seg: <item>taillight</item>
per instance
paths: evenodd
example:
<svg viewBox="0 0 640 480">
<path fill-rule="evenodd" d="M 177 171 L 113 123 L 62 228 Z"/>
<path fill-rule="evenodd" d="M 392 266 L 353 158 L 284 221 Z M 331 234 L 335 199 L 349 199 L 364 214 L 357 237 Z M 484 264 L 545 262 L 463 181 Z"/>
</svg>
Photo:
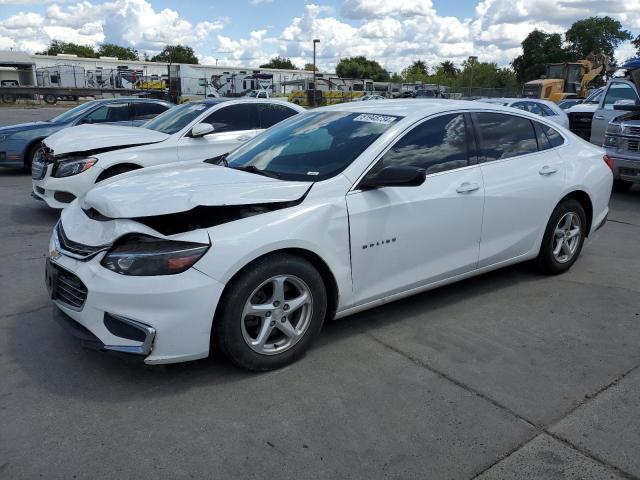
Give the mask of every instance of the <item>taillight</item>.
<svg viewBox="0 0 640 480">
<path fill-rule="evenodd" d="M 613 171 L 614 167 L 614 162 L 613 158 L 608 155 L 605 154 L 603 157 L 604 162 L 606 163 L 609 168 Z"/>
</svg>

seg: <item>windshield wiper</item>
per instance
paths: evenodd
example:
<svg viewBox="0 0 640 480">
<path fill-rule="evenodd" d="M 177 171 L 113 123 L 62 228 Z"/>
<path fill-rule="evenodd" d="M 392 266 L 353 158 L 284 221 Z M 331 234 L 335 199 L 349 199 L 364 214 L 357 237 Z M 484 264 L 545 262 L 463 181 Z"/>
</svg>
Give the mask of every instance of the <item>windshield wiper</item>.
<svg viewBox="0 0 640 480">
<path fill-rule="evenodd" d="M 238 170 L 256 174 L 272 178 L 280 179 L 280 175 L 273 172 L 262 170 L 258 168 L 254 165 L 244 165 L 246 166 L 230 167 L 231 168 Z"/>
</svg>

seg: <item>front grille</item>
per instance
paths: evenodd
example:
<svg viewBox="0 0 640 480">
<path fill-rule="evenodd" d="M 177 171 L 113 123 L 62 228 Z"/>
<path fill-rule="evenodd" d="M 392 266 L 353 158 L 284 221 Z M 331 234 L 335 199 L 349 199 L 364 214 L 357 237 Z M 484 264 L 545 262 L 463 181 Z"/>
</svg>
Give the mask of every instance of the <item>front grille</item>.
<svg viewBox="0 0 640 480">
<path fill-rule="evenodd" d="M 91 246 L 72 241 L 66 236 L 61 221 L 56 226 L 56 232 L 60 249 L 67 255 L 77 259 L 85 261 L 93 257 L 98 253 L 107 249 L 110 245 L 96 246 Z"/>
<path fill-rule="evenodd" d="M 78 309 L 82 309 L 87 297 L 87 288 L 77 276 L 70 272 L 52 263 L 50 265 L 55 272 L 55 274 L 51 276 L 52 280 L 52 298 L 73 308 Z"/>
<path fill-rule="evenodd" d="M 640 136 L 640 127 L 637 127 L 629 126 L 625 128 L 624 134 L 632 135 L 636 136 Z"/>
<path fill-rule="evenodd" d="M 639 152 L 640 150 L 640 140 L 636 139 L 626 139 L 624 146 L 624 150 L 635 152 Z"/>
<path fill-rule="evenodd" d="M 592 121 L 593 113 L 585 112 L 579 113 L 569 113 L 569 120 L 570 130 L 577 135 L 582 138 L 586 140 L 590 140 L 591 132 L 591 125 Z"/>
</svg>

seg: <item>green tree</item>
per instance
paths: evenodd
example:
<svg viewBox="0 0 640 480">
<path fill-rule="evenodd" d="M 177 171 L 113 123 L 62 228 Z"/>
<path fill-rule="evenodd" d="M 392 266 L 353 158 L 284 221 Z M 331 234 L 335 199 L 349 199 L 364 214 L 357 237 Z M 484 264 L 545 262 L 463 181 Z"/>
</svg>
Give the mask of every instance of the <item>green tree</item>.
<svg viewBox="0 0 640 480">
<path fill-rule="evenodd" d="M 436 73 L 450 78 L 454 78 L 458 75 L 459 71 L 455 66 L 454 62 L 447 60 L 440 63 L 436 69 Z"/>
<path fill-rule="evenodd" d="M 575 57 L 580 59 L 585 58 L 592 53 L 603 53 L 613 59 L 615 50 L 622 42 L 630 40 L 633 38 L 629 31 L 623 29 L 620 22 L 608 16 L 600 17 L 596 16 L 574 22 L 565 35 L 565 39 L 568 44 L 567 50 Z"/>
<path fill-rule="evenodd" d="M 357 57 L 342 58 L 336 66 L 336 74 L 340 77 L 344 78 L 369 79 L 376 81 L 388 81 L 390 77 L 388 72 L 377 62 L 373 60 L 369 60 L 363 56 L 355 56 Z"/>
<path fill-rule="evenodd" d="M 125 47 L 110 43 L 106 43 L 101 45 L 97 51 L 97 56 L 102 56 L 115 57 L 121 60 L 139 60 L 139 54 L 137 50 L 133 48 L 129 47 Z"/>
<path fill-rule="evenodd" d="M 402 71 L 402 75 L 406 82 L 412 83 L 419 82 L 426 82 L 427 77 L 429 76 L 428 70 L 428 66 L 425 61 L 420 60 L 416 60 L 410 65 Z"/>
<path fill-rule="evenodd" d="M 81 45 L 70 42 L 66 42 L 59 40 L 52 40 L 48 48 L 39 53 L 42 55 L 72 54 L 79 56 L 77 57 L 92 58 L 96 58 L 96 53 L 92 47 L 88 45 Z"/>
<path fill-rule="evenodd" d="M 259 66 L 262 68 L 285 69 L 292 70 L 296 70 L 298 69 L 289 58 L 282 57 L 277 55 L 268 62 Z"/>
<path fill-rule="evenodd" d="M 521 44 L 523 53 L 512 61 L 513 69 L 518 80 L 523 83 L 532 80 L 540 78 L 545 72 L 545 65 L 548 63 L 560 63 L 575 60 L 574 55 L 563 48 L 561 35 L 556 33 L 554 34 L 548 34 L 542 31 L 535 29 L 525 38 Z"/>
<path fill-rule="evenodd" d="M 632 42 L 633 45 L 636 49 L 636 55 L 640 56 L 640 35 L 638 35 Z"/>
<path fill-rule="evenodd" d="M 178 45 L 167 45 L 161 52 L 150 59 L 151 62 L 179 63 L 188 64 L 199 64 L 198 60 L 192 48 L 188 46 Z"/>
<path fill-rule="evenodd" d="M 314 69 L 316 72 L 320 70 L 319 69 L 311 63 L 306 63 L 304 67 L 304 70 L 307 71 L 312 71 L 313 73 Z"/>
<path fill-rule="evenodd" d="M 404 78 L 399 74 L 396 72 L 397 73 L 393 73 L 390 78 L 390 81 L 394 83 L 402 83 L 404 82 Z"/>
</svg>

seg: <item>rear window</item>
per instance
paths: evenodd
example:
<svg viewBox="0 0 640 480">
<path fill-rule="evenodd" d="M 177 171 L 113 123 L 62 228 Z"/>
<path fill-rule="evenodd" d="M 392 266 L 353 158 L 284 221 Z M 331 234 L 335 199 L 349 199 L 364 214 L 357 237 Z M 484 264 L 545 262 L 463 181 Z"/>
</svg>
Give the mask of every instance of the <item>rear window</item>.
<svg viewBox="0 0 640 480">
<path fill-rule="evenodd" d="M 154 102 L 132 102 L 133 110 L 133 120 L 148 120 L 153 118 L 161 113 L 165 112 L 168 108 L 168 105 Z"/>
<path fill-rule="evenodd" d="M 478 112 L 473 114 L 474 123 L 479 134 L 481 151 L 486 162 L 504 159 L 538 152 L 537 142 L 533 124 L 529 119 L 513 115 L 498 113 Z"/>
</svg>

